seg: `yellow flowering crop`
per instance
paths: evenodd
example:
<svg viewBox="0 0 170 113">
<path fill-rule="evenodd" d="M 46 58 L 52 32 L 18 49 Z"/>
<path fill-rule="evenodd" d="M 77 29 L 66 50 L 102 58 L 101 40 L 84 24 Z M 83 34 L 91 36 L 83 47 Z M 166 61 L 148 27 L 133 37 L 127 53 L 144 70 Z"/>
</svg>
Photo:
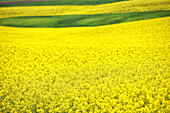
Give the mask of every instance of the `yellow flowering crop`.
<svg viewBox="0 0 170 113">
<path fill-rule="evenodd" d="M 76 113 L 81 112 L 85 113 L 90 112 L 101 113 L 108 112 L 112 113 L 117 112 L 137 113 L 142 112 L 150 113 L 155 112 L 168 113 L 170 109 L 170 93 L 169 52 L 169 35 L 170 31 L 169 26 L 170 16 L 162 18 L 112 25 L 96 27 L 68 28 L 30 28 L 0 27 L 0 108 L 0 112 L 23 112 L 32 113 L 30 112 L 47 113 L 61 112 Z"/>
<path fill-rule="evenodd" d="M 104 4 L 100 5 L 84 6 L 36 6 L 18 7 L 4 7 L 0 8 L 0 18 L 14 17 L 21 16 L 34 16 L 51 15 L 69 15 L 88 14 L 94 14 L 113 13 L 117 13 L 134 12 L 138 12 L 151 11 L 166 10 L 170 10 L 170 1 L 168 0 L 131 0 L 129 1 L 125 1 L 114 3 Z"/>
</svg>

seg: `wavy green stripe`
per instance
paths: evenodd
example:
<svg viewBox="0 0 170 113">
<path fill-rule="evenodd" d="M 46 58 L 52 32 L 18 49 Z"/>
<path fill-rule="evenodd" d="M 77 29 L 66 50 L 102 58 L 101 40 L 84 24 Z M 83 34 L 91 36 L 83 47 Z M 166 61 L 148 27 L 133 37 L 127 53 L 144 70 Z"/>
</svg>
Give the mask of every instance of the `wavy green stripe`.
<svg viewBox="0 0 170 113">
<path fill-rule="evenodd" d="M 123 1 L 128 1 L 126 0 L 51 0 L 53 1 L 48 1 L 32 2 L 19 3 L 9 4 L 0 4 L 0 7 L 4 7 L 17 6 L 44 6 L 59 5 L 95 5 L 102 4 L 111 3 Z"/>
<path fill-rule="evenodd" d="M 95 26 L 99 26 L 104 25 L 115 24 L 119 23 L 135 21 L 149 19 L 161 17 L 170 16 L 170 11 L 156 11 L 154 12 L 142 12 L 124 13 L 106 14 L 87 15 L 69 15 L 51 16 L 38 16 L 20 17 L 16 17 L 10 18 L 0 19 L 0 25 L 3 26 L 24 27 L 51 27 L 55 28 L 60 27 L 76 27 Z"/>
<path fill-rule="evenodd" d="M 20 1 L 24 1 L 22 0 L 0 0 L 0 3 L 13 2 Z"/>
</svg>

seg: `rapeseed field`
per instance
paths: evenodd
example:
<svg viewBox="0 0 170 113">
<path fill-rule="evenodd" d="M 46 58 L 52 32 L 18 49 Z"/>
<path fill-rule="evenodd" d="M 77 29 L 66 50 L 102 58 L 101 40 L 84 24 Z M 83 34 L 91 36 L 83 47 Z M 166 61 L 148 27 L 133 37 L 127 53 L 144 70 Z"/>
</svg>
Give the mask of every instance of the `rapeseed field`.
<svg viewBox="0 0 170 113">
<path fill-rule="evenodd" d="M 77 6 L 68 6 L 63 5 L 63 6 L 58 5 L 56 6 L 32 6 L 8 7 L 4 7 L 0 8 L 0 18 L 14 17 L 23 16 L 36 16 L 55 15 L 74 15 L 91 14 L 95 14 L 114 13 L 119 13 L 136 12 L 155 11 L 170 10 L 170 1 L 168 0 L 128 0 L 126 1 L 119 2 L 113 3 L 103 4 L 99 5 L 95 5 Z"/>
<path fill-rule="evenodd" d="M 62 28 L 58 29 L 52 28 L 19 28 L 1 27 L 0 52 L 1 85 L 0 93 L 1 97 L 0 108 L 1 112 L 38 112 L 42 113 L 49 112 L 67 112 L 72 113 L 85 112 L 93 112 L 97 113 L 104 112 L 155 112 L 168 113 L 169 111 L 170 94 L 169 90 L 170 86 L 169 67 L 169 26 L 170 17 L 147 20 L 122 24 L 87 28 Z"/>
<path fill-rule="evenodd" d="M 52 6 L 23 6 L 21 4 L 17 4 L 12 7 L 0 7 L 0 18 L 4 18 L 0 22 L 0 37 L 0 113 L 169 113 L 170 111 L 170 48 L 170 33 L 169 0 L 129 0 L 125 1 L 121 0 L 112 0 L 114 1 L 120 1 L 106 4 L 94 5 L 87 4 L 80 6 Z M 67 27 L 61 28 L 68 20 L 71 23 L 81 21 L 81 23 L 93 24 L 91 20 L 99 26 L 88 27 Z M 138 12 L 149 12 L 155 11 L 154 15 L 149 13 L 150 16 L 137 17 Z M 115 24 L 111 23 L 101 26 L 98 23 L 102 17 L 102 21 L 115 20 Z M 80 17 L 89 17 L 82 14 L 103 14 L 103 16 L 90 18 L 78 18 Z M 136 12 L 136 15 L 127 15 L 120 18 L 118 13 Z M 48 22 L 53 17 L 47 15 L 64 15 L 64 20 L 62 16 L 58 18 L 53 18 L 53 23 Z M 24 25 L 32 24 L 34 16 L 37 16 L 34 24 L 38 25 L 27 28 Z M 46 23 L 52 26 L 60 26 L 60 28 L 44 28 Z M 119 16 L 108 17 L 107 13 L 115 14 Z M 13 27 L 9 23 L 19 24 L 20 26 Z M 75 15 L 75 19 L 70 19 L 68 15 Z M 49 20 L 43 23 L 43 18 L 46 16 Z M 58 21 L 57 19 L 63 20 L 63 23 Z M 150 18 L 151 14 L 154 18 Z M 22 20 L 14 20 L 19 18 Z M 128 18 L 129 21 L 124 21 Z M 11 17 L 18 17 L 16 18 L 9 18 Z M 78 1 L 76 3 L 82 3 Z"/>
</svg>

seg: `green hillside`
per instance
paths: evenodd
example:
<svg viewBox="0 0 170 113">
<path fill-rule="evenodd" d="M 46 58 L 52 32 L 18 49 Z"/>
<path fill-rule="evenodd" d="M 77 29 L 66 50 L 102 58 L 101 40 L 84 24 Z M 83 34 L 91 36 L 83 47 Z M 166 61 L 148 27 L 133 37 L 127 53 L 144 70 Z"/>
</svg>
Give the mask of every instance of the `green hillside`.
<svg viewBox="0 0 170 113">
<path fill-rule="evenodd" d="M 106 14 L 87 15 L 71 15 L 45 16 L 37 16 L 21 17 L 17 17 L 0 19 L 0 25 L 3 26 L 24 27 L 64 27 L 75 27 L 92 26 L 96 26 L 114 24 L 126 22 L 136 21 L 140 20 L 156 18 L 161 17 L 170 16 L 170 11 L 157 11 L 155 12 L 140 12 L 124 13 Z"/>
</svg>

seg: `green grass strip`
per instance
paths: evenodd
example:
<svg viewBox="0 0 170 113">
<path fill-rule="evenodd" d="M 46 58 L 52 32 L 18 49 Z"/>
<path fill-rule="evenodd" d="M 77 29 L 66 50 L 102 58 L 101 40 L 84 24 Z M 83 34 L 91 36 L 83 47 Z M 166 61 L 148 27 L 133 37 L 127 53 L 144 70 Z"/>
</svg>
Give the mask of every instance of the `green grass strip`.
<svg viewBox="0 0 170 113">
<path fill-rule="evenodd" d="M 124 1 L 128 1 L 126 0 L 53 0 L 51 1 L 47 1 L 31 2 L 20 3 L 4 4 L 0 4 L 0 7 L 4 7 L 19 6 L 44 6 L 59 5 L 94 5 L 103 4 L 117 2 Z M 7 0 L 6 2 L 8 2 Z"/>
<path fill-rule="evenodd" d="M 0 19 L 0 25 L 3 26 L 23 27 L 43 27 L 45 28 L 50 27 L 54 28 L 67 27 L 78 27 L 95 26 L 99 26 L 104 25 L 115 24 L 119 23 L 135 21 L 149 19 L 155 18 L 162 17 L 170 16 L 170 11 L 156 11 L 154 12 L 140 12 L 124 13 L 106 14 L 85 15 L 69 15 L 51 16 L 38 16 L 20 17 L 16 17 Z"/>
<path fill-rule="evenodd" d="M 0 3 L 13 2 L 20 1 L 24 1 L 22 0 L 0 0 Z"/>
</svg>

